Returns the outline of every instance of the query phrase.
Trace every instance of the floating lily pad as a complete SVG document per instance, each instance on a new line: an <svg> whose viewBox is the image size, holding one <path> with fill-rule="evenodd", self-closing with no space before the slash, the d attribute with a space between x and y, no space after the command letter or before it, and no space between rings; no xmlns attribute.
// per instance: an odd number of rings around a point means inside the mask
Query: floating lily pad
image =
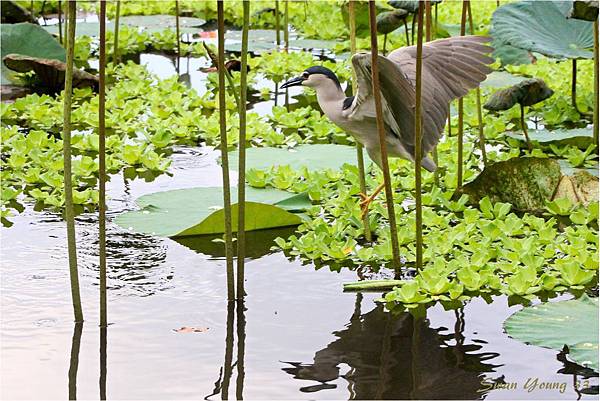
<svg viewBox="0 0 600 401"><path fill-rule="evenodd" d="M520 83L528 78L511 74L505 71L494 71L487 75L486 80L481 83L481 87L501 88L511 86Z"/></svg>
<svg viewBox="0 0 600 401"><path fill-rule="evenodd" d="M66 59L66 53L64 49L55 38L38 25L29 23L19 23L17 24L3 24L1 29L0 52L0 57L3 58L9 54L17 54L40 58L60 60L64 62ZM12 72L2 63L1 70L1 81L2 85L15 83L15 79Z"/></svg>
<svg viewBox="0 0 600 401"><path fill-rule="evenodd" d="M598 371L598 298L593 298L583 295L580 299L557 302L550 302L525 308L509 317L504 324L505 331L513 338L526 343L560 351L566 345L569 349L569 358L581 365Z"/></svg>
<svg viewBox="0 0 600 401"><path fill-rule="evenodd" d="M257 54L263 52L270 51L277 48L276 39L276 30L249 30L248 51ZM339 42L332 40L302 39L291 35L289 42L289 47L295 49L309 50L318 49L328 50L332 49ZM225 50L231 52L241 52L241 31L233 30L228 30L225 35L226 42L225 45ZM281 43L283 46L283 41L281 38Z"/></svg>
<svg viewBox="0 0 600 401"><path fill-rule="evenodd" d="M142 196L136 201L142 210L126 212L116 217L115 222L121 227L143 233L169 237L174 237L222 233L224 228L223 194L221 187L204 187L160 192ZM270 228L290 226L300 224L302 217L291 212L302 210L310 206L310 202L306 196L304 202L299 201L298 195L275 189L258 189L246 187L246 230L250 231ZM233 230L237 231L237 203L233 203L232 208L232 222ZM232 202L236 202L237 196L237 188L231 187ZM295 202L286 204L293 197Z"/></svg>
<svg viewBox="0 0 600 401"><path fill-rule="evenodd" d="M167 29L176 30L176 19L174 15L132 15L128 16L120 17L120 26L134 27L149 32L158 32ZM196 33L203 30L199 27L205 24L205 20L191 17L180 17L179 21L180 25L180 33ZM99 22L78 22L76 26L76 36L99 36ZM58 34L58 25L49 25L42 27L51 34ZM107 21L106 26L107 31L114 31L114 21Z"/></svg>
<svg viewBox="0 0 600 401"><path fill-rule="evenodd" d="M505 43L520 48L555 58L584 58L589 59L593 58L592 48L594 43L593 36L592 23L574 19L567 19L564 14L564 9L570 6L571 1L523 1L506 4L498 8L493 14L491 35L498 43Z"/></svg>
<svg viewBox="0 0 600 401"><path fill-rule="evenodd" d="M551 131L545 129L533 130L529 130L528 134L531 141L546 145L553 144L563 146L576 146L583 150L587 149L589 145L593 144L593 134L591 128L578 128L574 129L558 129ZM525 141L523 134L520 132L506 132L505 135L509 137L522 141Z"/></svg>
<svg viewBox="0 0 600 401"><path fill-rule="evenodd" d="M263 170L272 166L283 165L288 165L296 170L305 167L310 170L339 169L345 164L356 164L356 149L350 146L327 144L314 144L312 145L300 145L290 149L266 147L260 148L248 148L246 154L246 165L247 169L256 169ZM229 153L230 168L234 170L238 169L238 156L237 151Z"/></svg>

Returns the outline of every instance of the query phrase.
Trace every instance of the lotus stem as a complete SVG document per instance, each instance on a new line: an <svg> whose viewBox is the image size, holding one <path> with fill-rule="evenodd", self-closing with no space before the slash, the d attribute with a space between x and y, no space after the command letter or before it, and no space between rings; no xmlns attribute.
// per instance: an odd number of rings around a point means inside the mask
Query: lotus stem
<svg viewBox="0 0 600 401"><path fill-rule="evenodd" d="M378 67L378 49L376 23L376 12L374 0L369 0L370 40L371 38L371 70L373 90L373 95L375 102L375 107L377 126L379 137L381 155L388 216L390 227L390 238L391 242L394 268L398 276L400 273L400 258L394 204L387 149L385 128L383 119Z"/></svg>
<svg viewBox="0 0 600 401"><path fill-rule="evenodd" d="M224 10L223 1L217 1L218 27L218 68L219 91L218 95L219 105L220 135L220 144L222 173L224 208L224 218L225 248L227 279L227 297L230 302L235 299L233 260L231 202L229 171L227 136L227 124L226 117L227 111L225 94L226 90L225 81L226 71L224 63L225 54L224 47Z"/></svg>
<svg viewBox="0 0 600 401"><path fill-rule="evenodd" d="M457 190L461 190L463 183L463 144L464 116L463 99L462 97L458 99L458 131L457 135L458 145L457 178ZM462 8L461 23L460 32L460 36L465 36L467 14L468 6L468 0L463 0Z"/></svg>
<svg viewBox="0 0 600 401"><path fill-rule="evenodd" d="M422 187L421 172L421 161L423 157L422 150L422 106L421 102L422 96L422 68L423 34L423 18L424 6L423 2L419 2L418 19L417 45L416 58L415 118L415 179L416 227L416 269L421 270L423 263L423 258L422 254L423 250L422 216L422 206L421 191ZM430 2L426 0L424 5L428 6L430 12Z"/></svg>
<svg viewBox="0 0 600 401"><path fill-rule="evenodd" d="M383 51L383 55L386 55L386 51L387 37L387 33L385 34L384 35Z"/></svg>
<svg viewBox="0 0 600 401"><path fill-rule="evenodd" d="M525 119L525 115L524 106L520 104L520 118L522 130L524 134L528 148L530 152L534 149L528 135L527 125Z"/></svg>
<svg viewBox="0 0 600 401"><path fill-rule="evenodd" d="M58 29L59 39L59 43L63 44L62 25L62 4L61 0L58 0Z"/></svg>
<svg viewBox="0 0 600 401"><path fill-rule="evenodd" d="M236 394L236 400L243 400L243 390L245 374L245 342L246 336L245 329L246 325L244 300L238 300L236 307L237 345L237 361L236 365L237 369Z"/></svg>
<svg viewBox="0 0 600 401"><path fill-rule="evenodd" d="M115 24L114 33L114 42L113 57L113 61L115 65L119 63L120 62L119 45L119 30L120 8L120 0L116 0Z"/></svg>
<svg viewBox="0 0 600 401"><path fill-rule="evenodd" d="M275 0L275 17L276 23L275 21L276 29L276 43L278 48L280 47L281 43L280 33L281 29L280 22L280 14L279 1Z"/></svg>
<svg viewBox="0 0 600 401"><path fill-rule="evenodd" d="M406 39L406 46L410 46L410 39L408 31L408 27L406 19L406 17L405 16L404 23Z"/></svg>
<svg viewBox="0 0 600 401"><path fill-rule="evenodd" d="M376 292L390 290L407 282L403 280L390 280L366 280L354 282L346 283L343 284L343 288L344 292L349 291L372 291Z"/></svg>
<svg viewBox="0 0 600 401"><path fill-rule="evenodd" d="M80 294L77 257L73 197L71 159L71 121L73 78L74 50L74 45L76 22L76 1L69 1L67 7L68 30L66 40L66 51L67 55L66 60L65 83L63 95L64 111L63 128L64 187L65 197L65 217L67 229L67 239L72 300L74 311L75 322L83 322L83 317Z"/></svg>
<svg viewBox="0 0 600 401"><path fill-rule="evenodd" d="M599 136L599 98L600 94L599 87L599 70L600 66L599 64L600 60L599 49L599 23L597 18L593 25L594 35L594 115L593 119L594 133L594 142L597 146L596 151L600 151Z"/></svg>
<svg viewBox="0 0 600 401"><path fill-rule="evenodd" d="M105 126L105 103L106 95L105 91L106 63L106 2L101 0L100 8L99 69L99 101L98 112L99 158L99 259L100 281L100 327L107 327L108 323L107 318L107 271L106 248L106 163Z"/></svg>
<svg viewBox="0 0 600 401"><path fill-rule="evenodd" d="M289 6L289 2L288 0L284 0L284 23L285 27L284 34L284 40L285 52L288 53L289 51L289 9L288 4ZM287 90L286 93L287 95Z"/></svg>
<svg viewBox="0 0 600 401"><path fill-rule="evenodd" d="M176 62L177 69L178 74L179 72L179 66L181 54L180 40L180 32L179 5L179 1L175 0L175 6L176 28L176 34L177 40L176 44L177 48L177 64Z"/></svg>
<svg viewBox="0 0 600 401"><path fill-rule="evenodd" d="M411 27L411 36L412 38L411 45L413 45L415 44L415 40L414 35L415 37L415 31L416 17L414 14L413 17Z"/></svg>
<svg viewBox="0 0 600 401"><path fill-rule="evenodd" d="M425 3L425 17L426 15L425 38L426 42L432 41L432 15L431 2L428 0ZM431 154L432 154L433 160L436 165L438 164L438 156L437 145L433 147ZM439 173L437 169L434 173L434 182L435 186L439 187ZM436 10L437 13L437 7Z"/></svg>
<svg viewBox="0 0 600 401"><path fill-rule="evenodd" d="M238 217L237 240L237 295L238 299L243 299L245 292L244 288L245 236L245 184L246 154L246 110L247 88L247 67L248 37L250 6L249 0L243 1L243 19L242 38L241 59L240 84L239 127L238 151L239 149L238 178Z"/></svg>
<svg viewBox="0 0 600 401"><path fill-rule="evenodd" d="M480 88L481 87L477 86L476 91L476 102L478 123L479 141L480 148L484 165L487 166L487 157L485 145L485 139L483 121L481 99L481 93ZM474 27L472 11L470 1L467 8L468 10L469 25L470 27L470 34L473 35L475 34Z"/></svg>
<svg viewBox="0 0 600 401"><path fill-rule="evenodd" d="M363 147L362 144L356 141L357 161L359 173L359 185L362 194L367 194L365 169ZM355 9L355 0L349 0L349 13L350 35L350 47L351 55L356 54L356 32ZM372 238L369 222L369 214L367 210L362 219L363 223L363 227L365 235L365 239L370 242ZM357 83L354 69L352 69L352 91L355 95L357 91Z"/></svg>

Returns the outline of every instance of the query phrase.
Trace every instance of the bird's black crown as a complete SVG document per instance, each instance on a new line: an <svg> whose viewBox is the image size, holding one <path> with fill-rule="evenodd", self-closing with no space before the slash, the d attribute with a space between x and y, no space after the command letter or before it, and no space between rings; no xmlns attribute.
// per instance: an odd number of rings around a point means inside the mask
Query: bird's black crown
<svg viewBox="0 0 600 401"><path fill-rule="evenodd" d="M325 67L321 66L313 66L305 70L307 73L312 74L322 74L326 76L335 82L337 86L341 89L341 85L335 73L329 69Z"/></svg>

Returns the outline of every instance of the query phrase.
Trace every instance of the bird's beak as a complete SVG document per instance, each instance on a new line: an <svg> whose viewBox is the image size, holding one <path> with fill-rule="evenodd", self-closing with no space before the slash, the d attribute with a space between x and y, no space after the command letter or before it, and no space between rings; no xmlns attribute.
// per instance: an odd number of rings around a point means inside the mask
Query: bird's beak
<svg viewBox="0 0 600 401"><path fill-rule="evenodd" d="M283 84L282 83L281 89L283 89L288 88L293 86L297 86L301 85L305 78L301 77L297 77L289 80Z"/></svg>

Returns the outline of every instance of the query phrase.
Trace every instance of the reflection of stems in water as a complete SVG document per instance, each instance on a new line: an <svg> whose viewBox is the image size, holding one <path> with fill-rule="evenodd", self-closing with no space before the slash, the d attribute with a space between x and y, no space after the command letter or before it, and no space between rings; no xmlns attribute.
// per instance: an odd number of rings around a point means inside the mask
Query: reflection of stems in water
<svg viewBox="0 0 600 401"><path fill-rule="evenodd" d="M463 99L462 97L458 99L458 129L457 138L458 142L457 173L457 190L461 190L463 183L463 120L464 116L463 103ZM465 34L467 12L468 4L468 0L463 0L462 8L461 23L460 32L460 36L464 36Z"/></svg>
<svg viewBox="0 0 600 401"><path fill-rule="evenodd" d="M233 369L232 366L233 350L234 332L233 324L234 326L234 316L235 302L230 301L227 305L227 315L226 338L225 358L224 363L223 376L221 392L221 399L228 399L229 387Z"/></svg>
<svg viewBox="0 0 600 401"><path fill-rule="evenodd" d="M485 138L484 133L482 112L481 99L481 93L480 88L481 87L477 86L476 91L476 97L477 115L478 121L479 143L484 167L487 166L487 156L485 146ZM467 8L470 30L470 34L474 36L474 27L472 11L470 1Z"/></svg>
<svg viewBox="0 0 600 401"><path fill-rule="evenodd" d="M226 112L227 113L225 93L225 80L226 70L224 64L224 29L224 6L222 1L217 1L218 21L218 62L219 94L218 92L219 102L220 140L221 161L223 186L225 249L227 280L227 299L230 301L235 298L233 259L232 230L230 185L228 156Z"/></svg>
<svg viewBox="0 0 600 401"><path fill-rule="evenodd" d="M463 334L465 326L464 315L464 308L460 307L462 308L455 310L455 317L454 336L456 344L455 343L454 351L456 359L456 366L460 367L463 363L463 359L464 355L462 351L462 347L464 343L465 338Z"/></svg>
<svg viewBox="0 0 600 401"><path fill-rule="evenodd" d="M113 61L115 65L119 63L120 60L118 44L119 38L119 29L120 7L120 0L116 0L116 10L115 19L114 38Z"/></svg>
<svg viewBox="0 0 600 401"><path fill-rule="evenodd" d="M106 252L106 173L105 118L105 94L106 40L106 1L100 1L100 27L99 50L99 94L98 117L99 151L99 214L98 218L99 228L99 253L100 297L100 327L106 327L107 323L107 286L106 277L107 273Z"/></svg>
<svg viewBox="0 0 600 401"><path fill-rule="evenodd" d="M67 240L69 263L71 290L75 321L82 322L83 318L80 295L77 259L76 240L73 197L71 165L71 122L72 100L73 74L75 32L76 24L76 1L69 1L67 7L68 31L66 39L67 44L66 49L67 56L66 61L65 84L64 94L63 145L64 178L65 204L65 217L67 229Z"/></svg>
<svg viewBox="0 0 600 401"><path fill-rule="evenodd" d="M245 354L246 325L244 300L237 300L237 339L238 343L237 348L237 370L236 393L236 399L241 400L243 399L243 390L245 374L244 360Z"/></svg>
<svg viewBox="0 0 600 401"><path fill-rule="evenodd" d="M101 327L100 330L100 375L99 382L100 400L106 400L106 391L107 369L107 327Z"/></svg>
<svg viewBox="0 0 600 401"><path fill-rule="evenodd" d="M390 313L386 313L386 323L382 339L383 341L380 357L379 366L379 378L376 395L375 399L383 399L389 377L389 373L393 368L388 367L391 355L391 346L392 326L393 320Z"/></svg>
<svg viewBox="0 0 600 401"><path fill-rule="evenodd" d="M410 399L417 399L417 393L419 386L418 374L417 369L418 369L417 362L420 339L420 334L421 318L412 317L413 331L411 341L411 374L412 380L411 384Z"/></svg>
<svg viewBox="0 0 600 401"><path fill-rule="evenodd" d="M423 256L423 233L422 210L422 193L421 162L423 157L422 146L422 106L421 102L422 84L422 62L423 40L423 28L424 4L419 1L418 16L417 47L416 54L416 77L415 100L415 143L414 154L415 160L414 164L415 178L415 198L416 224L415 228L416 234L416 269L421 269ZM426 4L430 6L430 2L426 0Z"/></svg>
<svg viewBox="0 0 600 401"><path fill-rule="evenodd" d="M241 299L245 296L244 281L245 243L246 243L245 230L245 190L246 150L246 110L247 88L247 63L248 41L249 15L249 1L243 1L243 8L242 50L241 55L240 86L239 123L239 137L238 144L239 148L238 167L238 217L237 240L237 297Z"/></svg>
<svg viewBox="0 0 600 401"><path fill-rule="evenodd" d="M68 374L68 384L69 400L74 400L78 398L76 396L77 392L77 375L79 359L79 355L81 340L83 326L83 322L75 323L74 330L72 340L69 369Z"/></svg>
<svg viewBox="0 0 600 401"><path fill-rule="evenodd" d="M381 166L383 174L386 199L387 215L389 223L393 260L393 264L396 274L400 274L400 259L397 230L396 219L394 208L393 192L391 182L386 139L385 126L383 118L382 105L379 77L378 54L378 47L376 25L376 15L375 0L369 0L369 19L371 50L371 70L372 92L374 98L377 127L381 157Z"/></svg>
<svg viewBox="0 0 600 401"><path fill-rule="evenodd" d="M357 161L359 176L359 184L361 193L367 194L363 148L362 144L356 140ZM356 54L356 30L355 7L355 0L350 0L348 7L350 30L350 46L351 54ZM363 228L365 235L365 239L370 242L372 239L369 223L369 212L368 208L362 219L363 223ZM355 70L352 68L352 93L357 94L357 82Z"/></svg>

